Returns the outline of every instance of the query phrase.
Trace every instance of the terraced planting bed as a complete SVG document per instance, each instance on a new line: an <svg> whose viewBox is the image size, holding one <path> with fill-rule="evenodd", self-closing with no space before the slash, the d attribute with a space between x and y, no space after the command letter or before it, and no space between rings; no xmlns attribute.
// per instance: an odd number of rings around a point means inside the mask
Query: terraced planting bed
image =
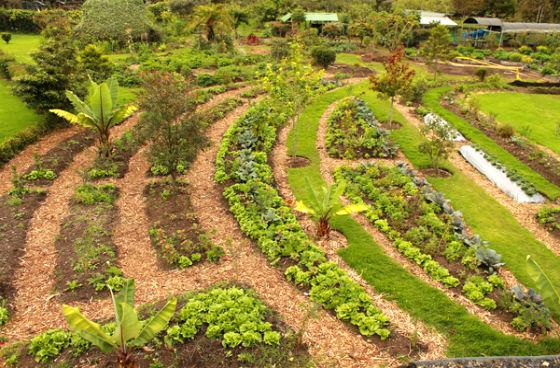
<svg viewBox="0 0 560 368"><path fill-rule="evenodd" d="M436 54L451 47L443 24L425 29L427 40L416 40L417 19L409 13L369 11L369 4L340 4L340 14L289 14L280 21L284 7L269 9L263 4L185 4L175 1L85 0L78 10L0 8L0 201L0 367L231 368L336 368L475 366L555 366L560 349L560 211L556 202L560 195L554 138L546 135L554 126L556 97L547 96L547 106L530 103L534 97L508 85L496 74L465 68ZM519 54L537 58L544 73L552 68L558 50L540 47ZM298 18L333 18L316 31ZM476 51L460 46L445 58ZM420 47L399 47L405 40ZM495 186L497 175L508 183Z"/></svg>
<svg viewBox="0 0 560 368"><path fill-rule="evenodd" d="M448 354L458 356L488 354L493 355L518 354L522 351L544 352L553 340L545 340L538 345L498 332L494 328L500 329L500 323L495 324L488 319L493 328L480 320L487 321L483 313L477 318L439 288L415 277L412 269L405 268L389 259L384 253L389 251L378 245L382 239L371 233L358 222L347 216L342 216L334 219L331 224L347 238L348 246L337 251L341 257L378 291L382 292L396 301L399 307L445 334L449 342ZM311 163L308 167L289 170L289 183L297 199L310 200L312 194L307 190L304 181L308 180L317 186L325 185L320 170L321 161L316 143L319 121L329 118L321 118L327 107L348 95L349 91L360 93L360 87L356 86L327 94L320 100L310 106L302 115L299 135L307 137L296 153L309 159ZM427 157L420 154L413 146L423 139L417 129L400 116L396 116L404 127L391 133L407 158L418 167L426 167L428 163ZM451 198L451 193L459 194L454 188L453 177L458 179L463 176L454 169L451 178L429 178L436 188L450 198L453 206L463 211L466 223L472 226L472 216L464 209L465 201L456 201L457 195ZM497 250L502 253L505 264L519 272L516 276L525 278L521 282L528 281L530 286L530 278L523 275L525 269L521 263L525 261L524 257L519 257L519 264L515 264L514 254L505 254L506 246ZM365 101L372 107L377 119L382 120L387 113L387 104L366 93ZM484 201L470 197L471 207L480 206L481 202L493 205L497 209L499 205L479 189L476 193L483 195ZM481 233L481 229L488 230L489 221L482 228L477 221L476 232ZM540 244L535 249L546 252L547 248ZM468 188L477 189L476 183L470 183ZM490 230L480 235L485 239ZM471 340L475 330L477 338ZM446 334L452 328L454 334ZM491 246L495 246L496 242L490 241ZM470 308L471 313L477 313ZM437 312L433 309L437 305ZM541 261L547 260L544 256ZM515 266L509 260L513 260Z"/></svg>

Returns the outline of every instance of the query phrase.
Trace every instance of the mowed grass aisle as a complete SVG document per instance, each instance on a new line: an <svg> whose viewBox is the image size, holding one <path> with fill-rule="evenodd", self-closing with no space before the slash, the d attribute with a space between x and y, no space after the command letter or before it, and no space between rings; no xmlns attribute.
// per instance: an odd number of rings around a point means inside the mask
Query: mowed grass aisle
<svg viewBox="0 0 560 368"><path fill-rule="evenodd" d="M43 118L31 109L20 99L11 93L11 84L3 79L0 79L0 143L22 130L35 125L43 119Z"/></svg>
<svg viewBox="0 0 560 368"><path fill-rule="evenodd" d="M560 353L560 340L547 338L537 344L500 333L468 313L466 309L451 300L442 292L430 286L412 275L385 253L382 249L364 229L350 217L342 216L334 220L332 225L344 234L348 240L348 247L339 251L340 256L371 285L387 299L393 300L412 316L432 326L448 338L449 345L447 354L451 356L508 355L535 355ZM291 188L298 200L309 201L312 195L305 183L307 177L316 188L325 185L319 169L320 160L316 145L317 130L320 118L329 105L351 94L360 95L373 109L378 119L382 120L387 116L388 102L377 98L375 94L369 91L366 83L347 87L326 94L307 107L296 125L298 140L297 154L308 158L311 162L307 167L290 169L288 174ZM427 162L426 157L418 154L416 147L422 139L415 127L405 121L399 113L395 111L395 117L404 124L396 136L398 142L407 156L415 165L424 166ZM521 248L531 246L524 237L516 239L516 232L522 229L516 222L512 223L513 229L504 228L498 229L491 223L485 224L491 228L487 229L489 234L498 230L510 235L509 248ZM456 183L450 182L437 188L449 196L450 192L457 191ZM473 182L469 189L475 197L486 194ZM506 210L490 198L492 208ZM546 249L543 244L533 241L532 246ZM455 208L462 210L461 203L454 203ZM472 226L470 213L466 221ZM486 201L484 197L476 199Z"/></svg>

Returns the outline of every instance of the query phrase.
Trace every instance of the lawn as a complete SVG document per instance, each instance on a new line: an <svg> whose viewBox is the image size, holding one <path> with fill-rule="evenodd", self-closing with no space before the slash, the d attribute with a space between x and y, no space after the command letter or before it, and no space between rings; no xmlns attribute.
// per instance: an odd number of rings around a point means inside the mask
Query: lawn
<svg viewBox="0 0 560 368"><path fill-rule="evenodd" d="M13 55L18 63L32 63L31 53L38 49L40 42L41 36L34 34L12 34L12 38L9 44L6 44L4 41L0 42L0 50L4 51L5 53Z"/></svg>
<svg viewBox="0 0 560 368"><path fill-rule="evenodd" d="M421 281L409 273L390 257L385 254L383 250L359 224L347 216L336 218L332 225L348 238L348 247L339 251L340 256L371 285L387 299L393 300L404 310L417 319L435 328L448 338L449 345L447 355L456 356L547 354L560 352L560 341L556 339L545 339L537 345L532 343L499 333L469 313L461 306L450 300L445 294ZM307 157L312 162L308 167L289 169L289 183L298 200L308 201L312 194L304 182L306 176L315 187L325 185L319 170L319 157L315 144L319 118L330 104L350 94L356 95L366 92L362 96L372 107L378 118L382 119L387 115L388 103L367 90L366 83L353 87L347 87L327 94L308 106L301 116L297 125L299 143L296 154ZM550 253L544 246L527 236L527 231L515 222L507 221L503 223L486 222L489 216L481 216L481 225L489 227L487 235L494 232L507 234L509 247L516 248L506 259L506 263L519 252L535 247L544 254ZM396 113L395 118L405 124L396 138L403 150L415 164L422 166L426 164L426 158L417 153L416 146L421 139L416 129L406 122L400 114ZM485 201L489 211L501 210L497 216L507 216L504 209L473 183L457 182L448 181L447 188L437 185L439 190L446 189L445 193L460 192L460 188L449 184L467 185L475 198L474 203L481 200ZM520 267L515 271L524 272L524 267L513 262L509 267ZM480 230L470 223L472 213L465 214L467 221L476 231ZM455 208L462 209L463 203L454 202ZM547 254L555 264L559 258ZM456 174L462 180L466 179L462 175ZM560 265L548 266L557 269ZM520 256L524 261L524 254Z"/></svg>
<svg viewBox="0 0 560 368"><path fill-rule="evenodd" d="M38 122L42 120L42 118L17 97L11 94L11 86L7 81L0 79L0 143L6 139L14 135L24 129L33 126Z"/></svg>
<svg viewBox="0 0 560 368"><path fill-rule="evenodd" d="M489 114L495 114L498 122L504 124L509 124L519 133L536 143L547 147L560 155L560 140L557 134L557 128L560 123L560 96L556 95L534 94L530 94L510 92L501 92L499 93L486 93L475 96L475 99L480 103L480 107L483 112Z"/></svg>

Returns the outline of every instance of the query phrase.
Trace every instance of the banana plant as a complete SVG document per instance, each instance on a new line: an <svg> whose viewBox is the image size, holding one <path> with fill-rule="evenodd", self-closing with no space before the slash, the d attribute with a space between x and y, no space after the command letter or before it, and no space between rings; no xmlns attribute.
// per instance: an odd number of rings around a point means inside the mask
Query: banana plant
<svg viewBox="0 0 560 368"><path fill-rule="evenodd" d="M130 348L143 346L153 339L159 332L166 328L175 311L177 299L170 299L164 307L151 318L145 321L140 321L137 312L134 308L134 297L135 291L134 280L128 279L124 288L115 296L110 288L114 308L116 328L112 334L108 333L98 324L88 319L81 314L79 308L63 305L63 312L66 320L71 330L79 334L85 339L100 349L103 353L117 352L118 363L120 367L125 368L136 367Z"/></svg>
<svg viewBox="0 0 560 368"><path fill-rule="evenodd" d="M553 284L549 277L538 263L528 255L526 260L527 262L527 272L534 282L537 290L541 296L546 305L552 312L557 320L560 316L560 294L557 288Z"/></svg>
<svg viewBox="0 0 560 368"><path fill-rule="evenodd" d="M84 102L71 91L66 91L66 96L70 101L77 113L72 113L64 110L56 109L51 109L50 112L66 120L72 124L90 129L96 132L98 136L100 154L104 157L109 157L111 153L110 129L119 124L127 118L137 110L137 106L131 105L118 106L117 102L119 85L117 80L112 77L99 85L90 79L87 95Z"/></svg>
<svg viewBox="0 0 560 368"><path fill-rule="evenodd" d="M299 201L296 203L295 210L299 212L309 214L313 220L317 222L316 235L319 239L328 238L331 230L330 221L334 216L347 215L364 211L368 208L365 204L355 204L343 205L339 199L344 193L346 185L344 182L327 186L323 186L320 191L316 191L310 182L306 177L306 184L312 194L309 204Z"/></svg>

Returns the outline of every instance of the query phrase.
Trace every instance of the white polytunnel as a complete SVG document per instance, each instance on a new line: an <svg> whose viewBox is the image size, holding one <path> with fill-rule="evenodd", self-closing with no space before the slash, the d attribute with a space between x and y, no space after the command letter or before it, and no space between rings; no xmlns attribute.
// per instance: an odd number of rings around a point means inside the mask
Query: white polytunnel
<svg viewBox="0 0 560 368"><path fill-rule="evenodd" d="M468 145L464 145L459 150L461 154L465 159L468 162L501 190L516 201L522 203L542 203L545 199L542 195L538 193L531 196L524 192L522 188L508 177L506 173L493 165L485 158L482 152L478 151L472 146Z"/></svg>

